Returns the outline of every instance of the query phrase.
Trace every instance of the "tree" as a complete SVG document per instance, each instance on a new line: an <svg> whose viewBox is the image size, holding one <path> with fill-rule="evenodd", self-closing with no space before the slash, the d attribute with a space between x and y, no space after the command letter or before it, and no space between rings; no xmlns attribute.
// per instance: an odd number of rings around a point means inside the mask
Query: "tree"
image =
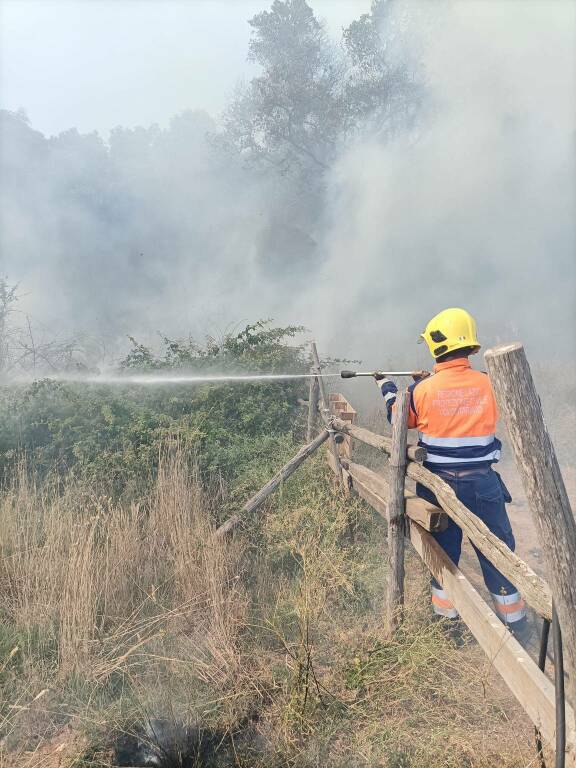
<svg viewBox="0 0 576 768"><path fill-rule="evenodd" d="M277 281L279 276L293 291L306 273L304 266L314 261L323 213L325 174L337 156L338 145L347 130L347 110L342 91L343 76L345 69L342 53L333 46L306 0L274 0L269 11L264 11L251 18L252 36L249 48L249 59L259 65L261 72L238 92L224 116L224 130L218 137L218 143L234 157L242 159L249 182L265 194L260 229L254 240L260 265L265 275Z"/></svg>
<svg viewBox="0 0 576 768"><path fill-rule="evenodd" d="M385 135L410 127L422 96L422 88L407 62L402 49L402 41L397 26L398 22L397 11L399 7L398 0L373 0L371 12L363 14L344 31L343 40L349 64L344 89L350 113L350 121L356 124L367 124L373 129Z"/></svg>
<svg viewBox="0 0 576 768"><path fill-rule="evenodd" d="M322 236L326 175L347 143L361 130L368 128L384 139L407 125L419 92L400 55L391 56L389 49L396 40L395 17L396 0L374 0L370 14L364 14L344 31L343 46L339 51L333 46L306 0L274 0L270 10L259 13L249 22L253 30L248 57L260 66L261 72L241 89L225 114L224 129L218 140L235 155L245 159L247 167L267 185L266 216L256 244L266 271L277 277L286 265L290 265L289 278L306 273L295 262L308 265L317 259L317 242Z"/></svg>
<svg viewBox="0 0 576 768"><path fill-rule="evenodd" d="M235 149L247 158L271 164L281 173L322 173L333 159L338 141L346 127L346 110L341 89L343 62L331 45L322 26L305 0L274 0L271 10L259 13L249 22L253 30L248 58L260 65L263 73L254 78L231 105L225 117L225 137Z"/></svg>

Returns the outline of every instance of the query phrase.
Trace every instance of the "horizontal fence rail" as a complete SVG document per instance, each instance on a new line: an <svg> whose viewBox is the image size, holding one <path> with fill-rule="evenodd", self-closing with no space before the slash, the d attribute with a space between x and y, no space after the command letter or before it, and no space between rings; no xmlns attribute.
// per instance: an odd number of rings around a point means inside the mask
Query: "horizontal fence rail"
<svg viewBox="0 0 576 768"><path fill-rule="evenodd" d="M550 589L545 581L539 576L517 555L508 548L506 544L493 534L481 519L475 515L459 500L451 487L436 475L422 466L411 463L407 466L407 476L423 485L434 493L439 503L451 519L460 527L470 540L519 590L527 601L542 617L552 619L552 599Z"/></svg>
<svg viewBox="0 0 576 768"><path fill-rule="evenodd" d="M355 438L359 441L378 449L390 456L392 449L392 439L375 433L364 428L353 425L337 417L331 419L331 426L337 431ZM407 455L408 459L421 463L426 459L426 451L423 447L409 444L407 448Z"/></svg>
<svg viewBox="0 0 576 768"><path fill-rule="evenodd" d="M389 488L387 481L383 476L364 466L343 459L342 464L347 476L348 486L375 508L380 515L387 520L387 503ZM449 519L444 511L412 493L412 491L404 490L406 516L411 520L421 525L425 530L436 532L446 529Z"/></svg>
<svg viewBox="0 0 576 768"><path fill-rule="evenodd" d="M330 434L325 428L313 441L302 447L298 453L278 471L278 473L247 502L238 513L236 513L226 520L215 532L215 537L221 537L231 532L242 520L244 516L256 510L270 494L278 488L282 482L292 475L305 460L311 455L329 438Z"/></svg>

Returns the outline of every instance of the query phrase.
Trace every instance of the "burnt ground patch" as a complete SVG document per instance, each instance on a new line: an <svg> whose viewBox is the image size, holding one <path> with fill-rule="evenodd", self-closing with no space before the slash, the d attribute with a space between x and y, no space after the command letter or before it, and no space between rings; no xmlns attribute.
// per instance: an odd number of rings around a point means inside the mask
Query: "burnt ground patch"
<svg viewBox="0 0 576 768"><path fill-rule="evenodd" d="M166 719L150 719L145 723L136 727L130 732L121 732L115 735L111 746L115 765L125 768L222 768L237 765L237 750L249 749L254 754L254 732L251 728L239 730L235 732L186 725Z"/></svg>

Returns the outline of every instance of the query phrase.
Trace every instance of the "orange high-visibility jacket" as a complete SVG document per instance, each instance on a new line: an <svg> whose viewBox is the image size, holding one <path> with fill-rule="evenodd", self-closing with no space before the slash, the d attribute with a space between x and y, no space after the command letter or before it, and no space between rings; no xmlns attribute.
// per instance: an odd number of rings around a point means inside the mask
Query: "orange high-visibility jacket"
<svg viewBox="0 0 576 768"><path fill-rule="evenodd" d="M497 417L497 408L491 382L486 374L472 369L467 358L459 358L435 365L433 375L416 383L409 388L411 394L408 421L408 426L419 430L419 444L426 448L427 454L426 462L432 469L443 467L458 468L486 465L500 460L501 443L495 436Z"/></svg>

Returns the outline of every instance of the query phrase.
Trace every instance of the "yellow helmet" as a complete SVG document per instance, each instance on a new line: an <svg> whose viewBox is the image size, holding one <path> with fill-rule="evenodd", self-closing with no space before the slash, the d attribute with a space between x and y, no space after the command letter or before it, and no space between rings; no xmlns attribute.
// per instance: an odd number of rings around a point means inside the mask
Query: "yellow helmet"
<svg viewBox="0 0 576 768"><path fill-rule="evenodd" d="M466 310L459 308L451 308L442 311L429 321L421 337L426 342L433 357L437 358L459 349L471 347L474 354L481 348L476 333L476 324L474 319Z"/></svg>

